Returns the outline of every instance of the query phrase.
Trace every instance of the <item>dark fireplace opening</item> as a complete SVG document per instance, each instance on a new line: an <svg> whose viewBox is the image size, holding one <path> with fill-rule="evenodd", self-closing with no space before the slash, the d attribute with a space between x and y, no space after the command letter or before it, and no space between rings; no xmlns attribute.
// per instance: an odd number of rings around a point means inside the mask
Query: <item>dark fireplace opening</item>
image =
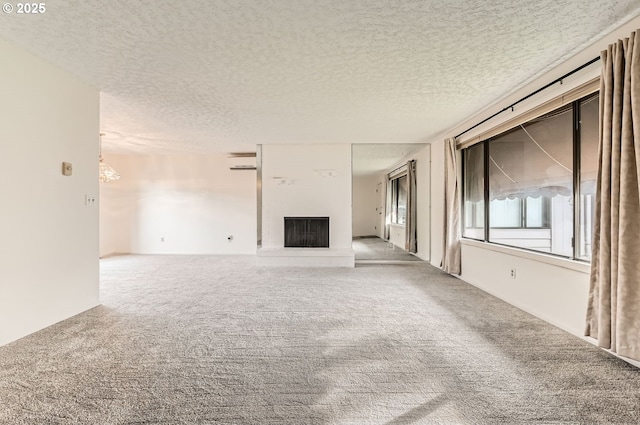
<svg viewBox="0 0 640 425"><path fill-rule="evenodd" d="M284 247L311 248L329 248L329 217L284 217Z"/></svg>

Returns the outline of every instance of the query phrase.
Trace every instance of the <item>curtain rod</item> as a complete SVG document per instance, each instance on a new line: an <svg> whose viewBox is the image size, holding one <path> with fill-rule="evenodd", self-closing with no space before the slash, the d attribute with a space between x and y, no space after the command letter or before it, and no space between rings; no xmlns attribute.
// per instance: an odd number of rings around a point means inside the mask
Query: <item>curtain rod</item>
<svg viewBox="0 0 640 425"><path fill-rule="evenodd" d="M387 173L387 175L393 174L395 172L399 170L404 167L406 167L407 163L403 164L392 170Z"/></svg>
<svg viewBox="0 0 640 425"><path fill-rule="evenodd" d="M508 106L488 117L476 124L462 132L453 138L456 139L479 126L490 120L504 112L511 109L516 105L545 90L555 84L574 74L596 62L601 58L597 57L561 76L549 83L533 92L525 96Z"/></svg>
<svg viewBox="0 0 640 425"><path fill-rule="evenodd" d="M387 175L390 175L404 167L407 167L407 162L416 161L412 159L400 165L394 169L388 172Z"/></svg>

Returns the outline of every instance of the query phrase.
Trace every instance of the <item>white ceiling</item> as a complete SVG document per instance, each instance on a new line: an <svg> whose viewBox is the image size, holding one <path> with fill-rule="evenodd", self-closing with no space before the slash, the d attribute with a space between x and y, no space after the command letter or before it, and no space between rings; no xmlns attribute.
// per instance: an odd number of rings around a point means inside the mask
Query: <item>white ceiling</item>
<svg viewBox="0 0 640 425"><path fill-rule="evenodd" d="M352 150L352 167L353 175L364 175L376 173L382 170L387 170L394 166L399 166L402 160L406 161L407 157L417 152L427 146L426 144L354 144Z"/></svg>
<svg viewBox="0 0 640 425"><path fill-rule="evenodd" d="M159 152L163 151L214 152L247 151L262 143L419 143L449 128L567 58L617 26L640 14L639 0L529 0L357 0L171 0L49 0L43 15L1 14L0 36L75 74L101 91L101 129L104 133L103 149L115 152Z"/></svg>

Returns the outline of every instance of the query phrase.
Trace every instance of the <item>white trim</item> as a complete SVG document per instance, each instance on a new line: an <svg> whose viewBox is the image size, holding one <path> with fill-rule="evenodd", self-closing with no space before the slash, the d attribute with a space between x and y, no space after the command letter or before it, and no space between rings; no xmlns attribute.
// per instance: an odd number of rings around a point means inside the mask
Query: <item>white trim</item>
<svg viewBox="0 0 640 425"><path fill-rule="evenodd" d="M590 273L590 264L585 262L564 258L554 256L543 253L534 252L514 247L498 245L486 242L462 238L461 240L461 244L489 250L530 260L576 271L581 273L588 274Z"/></svg>
<svg viewBox="0 0 640 425"><path fill-rule="evenodd" d="M408 174L407 168L406 164L397 168L392 172L389 173L389 180L394 180Z"/></svg>
<svg viewBox="0 0 640 425"><path fill-rule="evenodd" d="M353 249L349 248L345 249L317 248L263 248L257 250L256 254L257 266L264 266L306 267L354 267L355 263L355 255Z"/></svg>

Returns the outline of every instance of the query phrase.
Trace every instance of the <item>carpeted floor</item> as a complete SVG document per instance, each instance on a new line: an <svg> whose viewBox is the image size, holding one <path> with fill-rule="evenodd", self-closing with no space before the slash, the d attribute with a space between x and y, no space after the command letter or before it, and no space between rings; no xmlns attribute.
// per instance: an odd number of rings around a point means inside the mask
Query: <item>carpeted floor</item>
<svg viewBox="0 0 640 425"><path fill-rule="evenodd" d="M352 246L354 250L356 261L422 261L421 259L396 246L377 237L353 237Z"/></svg>
<svg viewBox="0 0 640 425"><path fill-rule="evenodd" d="M640 370L596 348L443 273L423 262L400 265L365 265L350 269L257 268L253 257L163 256L122 256L102 260L102 306L0 348L0 424L354 424L637 424L640 417Z"/></svg>

